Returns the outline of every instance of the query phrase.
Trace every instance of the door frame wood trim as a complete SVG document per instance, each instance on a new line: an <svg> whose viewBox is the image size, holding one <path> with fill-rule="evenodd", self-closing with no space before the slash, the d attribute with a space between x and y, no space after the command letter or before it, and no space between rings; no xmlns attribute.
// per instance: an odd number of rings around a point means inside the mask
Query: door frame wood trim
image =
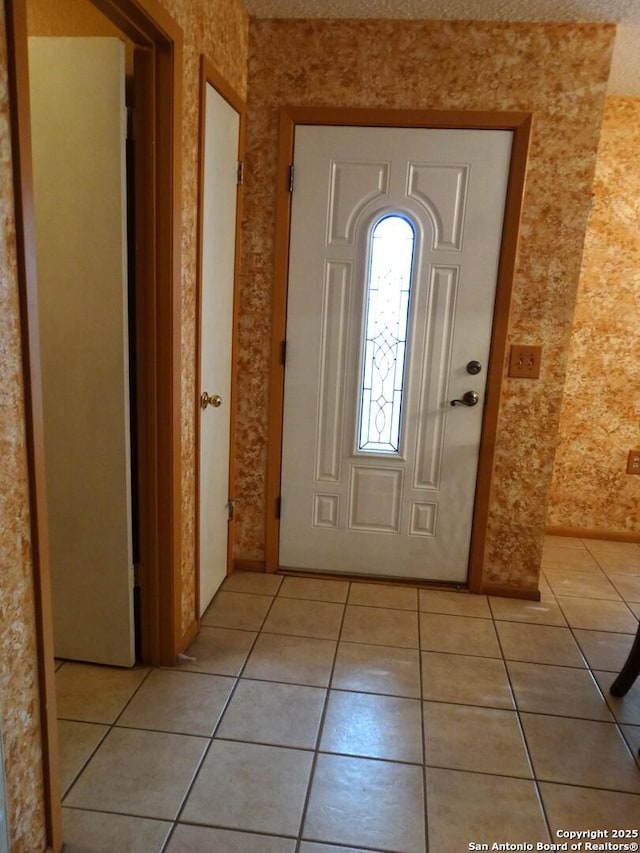
<svg viewBox="0 0 640 853"><path fill-rule="evenodd" d="M10 0L5 4L8 60L16 239L17 271L20 311L24 406L29 496L38 679L39 684L45 824L47 848L57 852L63 845L54 660L47 508L46 502L38 308L35 280L35 241L30 120L28 100L28 55L26 9L24 0Z"/></svg>
<svg viewBox="0 0 640 853"><path fill-rule="evenodd" d="M140 486L146 510L141 515L142 654L147 663L174 665L180 647L181 591L181 348L180 344L182 67L183 61L183 32L157 0L90 0L137 45L149 50L148 83L154 87L148 95L143 145L148 148L142 234L137 234L142 246L140 283L135 286L139 300L140 336L137 358L140 374ZM47 522L34 218L29 93L26 0L6 0L6 13L17 253L17 273L20 304L25 416L40 705L45 822L47 850L62 850L61 793L59 783L52 611Z"/></svg>
<svg viewBox="0 0 640 853"><path fill-rule="evenodd" d="M286 318L292 193L289 189L289 168L293 163L295 130L297 125L325 125L375 127L508 130L513 132L513 141L500 254L486 392L469 558L468 589L480 593L485 585L485 548L501 392L505 369L510 308L528 156L532 127L532 113L522 112L397 110L325 108L286 106L280 109L276 194L274 274L271 353L269 373L270 395L268 414L268 434L266 492L266 539L265 552L266 572L275 572L279 567L279 522L277 508L281 487L282 443L284 390L284 368L281 357L281 344L286 338Z"/></svg>
<svg viewBox="0 0 640 853"><path fill-rule="evenodd" d="M246 104L244 99L230 86L205 55L201 55L200 68L199 137L197 274L196 283L196 351L194 412L195 434L195 493L196 497L195 540L196 583L194 624L200 625L200 534L201 524L200 489L201 479L200 460L201 438L201 417L200 396L201 390L202 304L202 262L204 234L204 190L206 91L207 84L211 85L239 116L238 161L244 161L246 129ZM236 207L232 330L230 419L229 471L228 494L231 500L235 494L235 473L236 469L235 436L237 413L237 368L239 313L239 277L240 271L244 183L239 182L237 186ZM227 575L232 572L235 537L235 522L231 517L228 527L227 550Z"/></svg>

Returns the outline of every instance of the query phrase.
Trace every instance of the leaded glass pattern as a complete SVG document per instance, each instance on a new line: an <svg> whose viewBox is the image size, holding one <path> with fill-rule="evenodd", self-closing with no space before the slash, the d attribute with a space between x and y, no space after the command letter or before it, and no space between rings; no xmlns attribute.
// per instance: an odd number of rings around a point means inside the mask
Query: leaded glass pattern
<svg viewBox="0 0 640 853"><path fill-rule="evenodd" d="M365 298L366 310L361 383L358 449L365 452L397 453L400 447L402 406L404 386L408 322L415 239L414 227L406 217L394 214L381 218L373 228L370 244L368 275Z"/></svg>

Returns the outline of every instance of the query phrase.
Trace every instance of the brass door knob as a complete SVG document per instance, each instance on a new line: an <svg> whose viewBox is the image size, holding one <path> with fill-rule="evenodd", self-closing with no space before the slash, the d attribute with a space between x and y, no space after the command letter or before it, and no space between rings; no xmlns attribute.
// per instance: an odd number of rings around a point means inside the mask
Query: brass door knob
<svg viewBox="0 0 640 853"><path fill-rule="evenodd" d="M222 400L220 396L216 394L214 395L209 395L206 391L201 394L200 402L202 409L206 409L210 405L216 408L220 407L222 403Z"/></svg>

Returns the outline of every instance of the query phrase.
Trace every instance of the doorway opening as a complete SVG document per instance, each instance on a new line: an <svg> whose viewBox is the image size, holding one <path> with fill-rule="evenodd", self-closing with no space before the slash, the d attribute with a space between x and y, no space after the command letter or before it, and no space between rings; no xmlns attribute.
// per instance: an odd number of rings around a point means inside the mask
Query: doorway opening
<svg viewBox="0 0 640 853"><path fill-rule="evenodd" d="M134 113L134 129L137 145L135 178L136 214L136 343L138 432L140 436L138 469L140 496L140 575L142 620L141 657L146 663L173 664L183 641L180 622L180 521L179 500L181 491L179 282L180 272L180 173L182 32L166 11L152 0L91 0L95 6L135 45L134 97L138 108ZM21 310L27 441L41 700L44 781L48 841L56 852L62 845L58 775L47 512L45 490L37 278L34 231L26 0L11 0L6 4L18 261L18 276Z"/></svg>

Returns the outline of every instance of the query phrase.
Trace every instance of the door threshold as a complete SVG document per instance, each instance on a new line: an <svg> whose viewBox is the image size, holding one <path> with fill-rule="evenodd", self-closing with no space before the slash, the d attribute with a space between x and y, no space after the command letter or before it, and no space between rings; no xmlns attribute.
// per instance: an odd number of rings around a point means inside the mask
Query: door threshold
<svg viewBox="0 0 640 853"><path fill-rule="evenodd" d="M280 566L274 574L287 577L295 577L324 580L349 581L359 583L374 583L382 585L411 586L421 589L428 589L457 592L471 594L466 582L441 581L416 578L410 578L382 575L372 575L357 573L316 571L308 569L297 570Z"/></svg>

